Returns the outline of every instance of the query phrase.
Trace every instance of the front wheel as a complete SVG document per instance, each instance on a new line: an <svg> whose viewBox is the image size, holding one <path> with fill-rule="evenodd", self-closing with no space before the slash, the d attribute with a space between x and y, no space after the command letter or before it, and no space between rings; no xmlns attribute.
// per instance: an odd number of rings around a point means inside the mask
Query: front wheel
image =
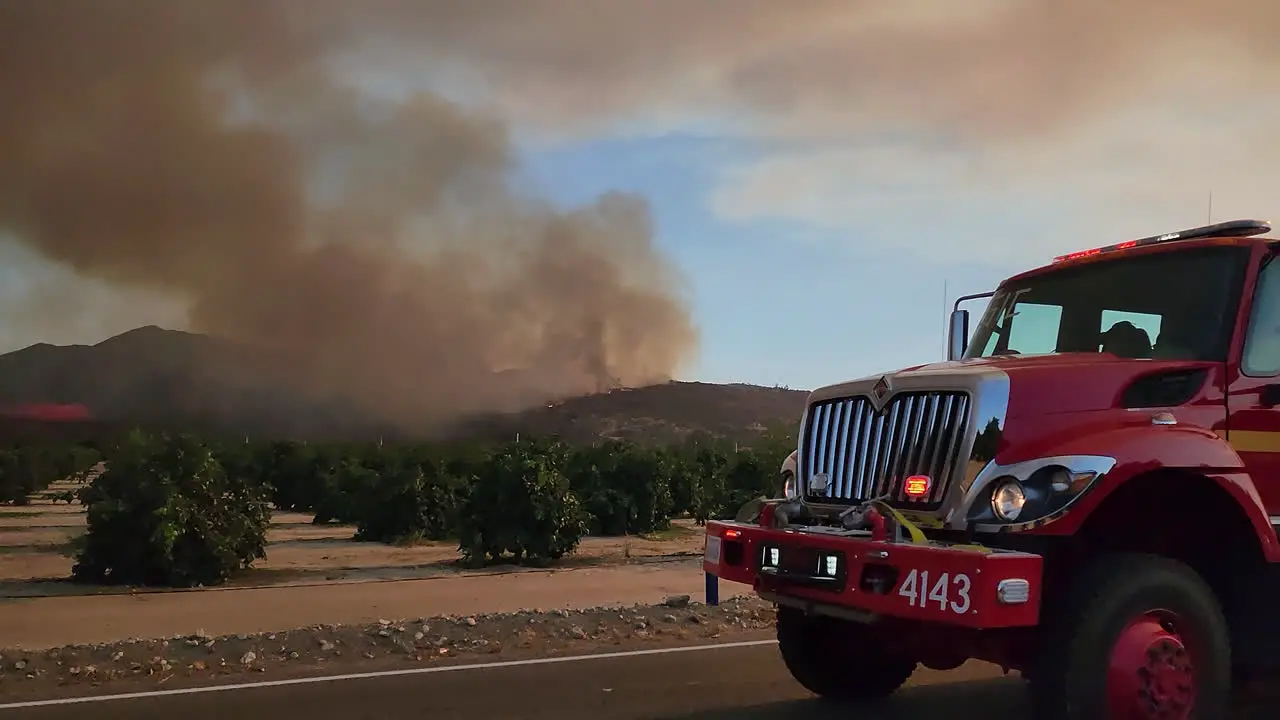
<svg viewBox="0 0 1280 720"><path fill-rule="evenodd" d="M915 660L883 655L884 644L875 640L870 627L854 622L806 614L793 608L779 607L777 614L777 634L780 651L785 664L795 680L811 692L825 699L844 701L878 700L889 696L909 679L917 665Z"/></svg>
<svg viewBox="0 0 1280 720"><path fill-rule="evenodd" d="M1228 716L1231 687L1231 655L1227 624L1213 591L1189 567L1166 558L1146 555L1126 555L1101 559L1072 581L1072 589L1058 606L1050 608L1030 682L1039 717L1048 720L1143 720L1161 718L1172 720L1214 720Z"/></svg>

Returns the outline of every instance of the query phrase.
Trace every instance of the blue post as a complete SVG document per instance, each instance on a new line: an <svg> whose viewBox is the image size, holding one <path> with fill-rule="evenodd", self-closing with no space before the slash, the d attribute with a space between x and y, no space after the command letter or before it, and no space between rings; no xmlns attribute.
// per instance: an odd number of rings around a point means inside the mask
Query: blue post
<svg viewBox="0 0 1280 720"><path fill-rule="evenodd" d="M719 594L718 577L710 572L704 572L706 583L705 587L706 605L711 606L718 606L719 602Z"/></svg>

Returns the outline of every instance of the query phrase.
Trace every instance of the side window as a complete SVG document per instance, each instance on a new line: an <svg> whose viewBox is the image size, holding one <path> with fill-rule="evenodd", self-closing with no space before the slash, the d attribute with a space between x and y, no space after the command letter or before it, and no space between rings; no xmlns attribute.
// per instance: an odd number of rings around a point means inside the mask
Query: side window
<svg viewBox="0 0 1280 720"><path fill-rule="evenodd" d="M1160 335L1162 320L1160 315L1106 309L1102 311L1100 332L1105 332L1113 327L1118 323L1126 321L1138 329L1146 332L1148 344L1155 344ZM1102 346L1100 342L1099 347L1100 352Z"/></svg>
<svg viewBox="0 0 1280 720"><path fill-rule="evenodd" d="M1017 314L1012 324L1008 346L1011 350L1015 350L1022 354L1044 354L1056 352L1063 310L1061 306L1029 303L1018 303L1016 306Z"/></svg>
<svg viewBox="0 0 1280 720"><path fill-rule="evenodd" d="M1267 377L1280 374L1280 261L1273 259L1261 271L1254 294L1241 368L1245 375L1256 377Z"/></svg>
<svg viewBox="0 0 1280 720"><path fill-rule="evenodd" d="M1056 352L1063 311L1062 307L1054 305L1019 302L1014 305L1012 317L1006 316L1005 322L1009 324L1009 336L1007 347L1010 351L1025 355L1036 354L1044 354ZM984 356L992 356L999 338L998 334L993 333L983 351Z"/></svg>

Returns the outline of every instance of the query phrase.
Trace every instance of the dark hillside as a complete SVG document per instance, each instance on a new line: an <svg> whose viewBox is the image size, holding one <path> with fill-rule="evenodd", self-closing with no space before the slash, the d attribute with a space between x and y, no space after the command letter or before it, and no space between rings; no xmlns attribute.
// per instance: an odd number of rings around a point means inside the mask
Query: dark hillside
<svg viewBox="0 0 1280 720"><path fill-rule="evenodd" d="M39 344L0 356L0 435L10 437L43 431L30 421L48 413L67 412L46 406L83 405L85 417L68 418L60 434L136 425L210 433L318 439L399 436L406 434L359 417L344 407L312 401L287 388L287 373L273 367L268 357L216 338L150 326L129 331L94 345L60 346ZM673 382L640 388L622 388L505 414L491 414L463 420L448 435L501 439L517 434L557 436L576 443L604 437L666 442L702 433L746 441L767 426L797 423L807 394L802 391L737 384L722 385L692 382Z"/></svg>

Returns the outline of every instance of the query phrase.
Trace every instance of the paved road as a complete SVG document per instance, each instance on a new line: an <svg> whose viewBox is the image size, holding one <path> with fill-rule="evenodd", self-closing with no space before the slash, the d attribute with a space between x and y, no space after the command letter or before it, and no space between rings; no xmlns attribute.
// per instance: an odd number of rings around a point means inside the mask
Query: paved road
<svg viewBox="0 0 1280 720"><path fill-rule="evenodd" d="M996 717L1019 720L1029 717L1020 680L992 676L986 666L968 667L950 674L923 672L885 707L832 709L810 698L790 680L772 645L534 665L476 669L420 675L406 675L13 710L0 710L0 720L81 720L115 718L134 720L210 720L300 717L310 720L354 720L425 717L435 720L495 720L502 718L533 720L819 720L832 718L963 720Z"/></svg>

